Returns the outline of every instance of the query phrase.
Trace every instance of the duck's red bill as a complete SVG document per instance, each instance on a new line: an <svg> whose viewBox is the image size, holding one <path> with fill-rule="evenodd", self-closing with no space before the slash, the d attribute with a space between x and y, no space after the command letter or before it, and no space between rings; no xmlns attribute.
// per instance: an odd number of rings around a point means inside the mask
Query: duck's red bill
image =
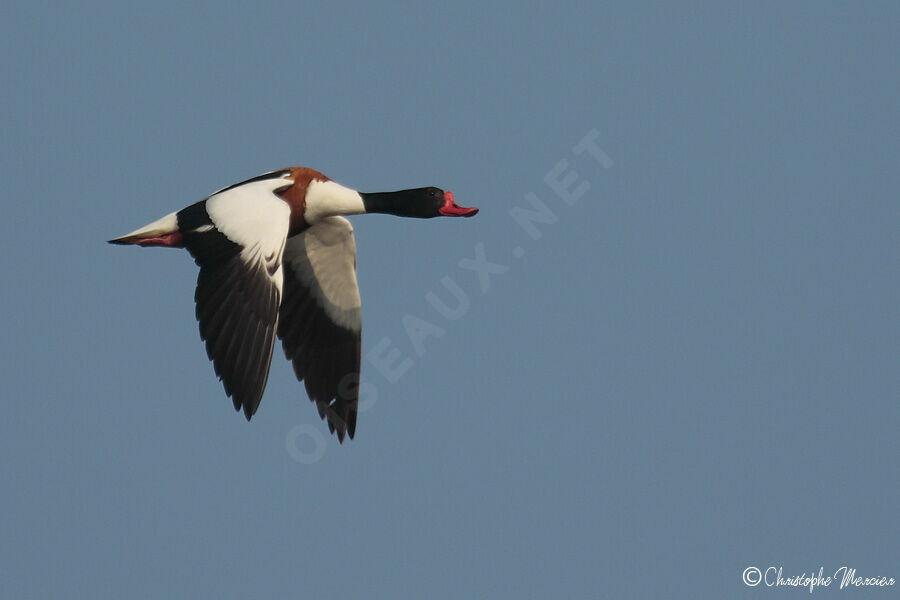
<svg viewBox="0 0 900 600"><path fill-rule="evenodd" d="M464 207L457 205L454 201L452 192L448 191L444 191L444 205L439 210L440 214L446 216L455 216L470 217L478 213L479 209L475 207Z"/></svg>

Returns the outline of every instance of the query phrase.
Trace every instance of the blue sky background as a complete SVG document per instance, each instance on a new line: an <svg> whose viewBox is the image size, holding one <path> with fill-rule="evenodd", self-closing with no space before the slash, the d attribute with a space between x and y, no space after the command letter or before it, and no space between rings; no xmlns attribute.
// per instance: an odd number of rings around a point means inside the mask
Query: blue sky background
<svg viewBox="0 0 900 600"><path fill-rule="evenodd" d="M0 22L3 207L2 386L5 414L0 423L0 581L6 597L218 597L415 598L762 597L740 581L745 567L783 566L785 575L847 566L900 579L898 318L898 5L894 3L687 3L682 5L559 3L553 8L478 2L430 8L403 2L380 7L157 3L139 8L92 2L44 6L14 1ZM233 182L292 163L308 165L364 192L433 185L453 190L459 203L482 208L476 219L403 220L384 216L355 217L366 354L385 338L412 366L394 384L365 360L366 394L355 441L336 445L277 348L266 395L252 424L234 412L206 358L193 315L194 264L185 252L109 247L105 242ZM556 216L535 241L509 214L534 193ZM590 188L570 207L544 181L560 162ZM464 291L469 305L457 321L446 320L425 298L430 291L452 304L444 276ZM481 288L477 272L458 266L480 243L488 260L508 268ZM403 325L413 316L440 330L417 352ZM611 166L572 150L593 131Z"/></svg>

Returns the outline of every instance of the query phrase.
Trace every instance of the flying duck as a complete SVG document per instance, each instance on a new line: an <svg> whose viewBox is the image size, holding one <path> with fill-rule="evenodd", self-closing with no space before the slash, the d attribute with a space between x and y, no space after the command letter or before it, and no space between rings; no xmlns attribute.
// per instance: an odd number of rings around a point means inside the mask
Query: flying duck
<svg viewBox="0 0 900 600"><path fill-rule="evenodd" d="M316 170L304 167L292 167L266 173L219 190L203 200L108 242L113 244L186 248L200 268L195 295L196 315L209 359L233 404L250 420L257 410L266 386L276 334L299 381L304 381L307 394L340 442L354 437L357 414L361 343L361 302L356 275L356 250L351 223L340 215L379 213L418 218L475 216L479 209L457 206L451 192L432 187L377 193L362 193L339 184Z"/></svg>

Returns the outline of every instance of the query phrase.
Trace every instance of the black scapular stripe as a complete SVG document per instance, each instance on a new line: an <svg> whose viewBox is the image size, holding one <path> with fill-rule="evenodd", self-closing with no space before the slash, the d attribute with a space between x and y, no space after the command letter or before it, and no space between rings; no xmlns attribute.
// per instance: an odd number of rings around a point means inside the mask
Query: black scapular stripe
<svg viewBox="0 0 900 600"><path fill-rule="evenodd" d="M237 187L254 182L283 177L290 173L290 169L283 169L275 171L267 172L249 179L233 184L218 191L212 195L217 195Z"/></svg>

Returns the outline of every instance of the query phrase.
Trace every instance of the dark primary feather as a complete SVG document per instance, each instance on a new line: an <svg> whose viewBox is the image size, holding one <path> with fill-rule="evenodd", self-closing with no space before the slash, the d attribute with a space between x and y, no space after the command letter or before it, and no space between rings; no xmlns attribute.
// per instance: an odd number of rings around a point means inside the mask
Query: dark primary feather
<svg viewBox="0 0 900 600"><path fill-rule="evenodd" d="M195 294L196 311L201 337L206 343L207 354L212 361L216 373L222 381L227 395L231 397L237 410L242 408L248 421L256 411L264 391L269 371L278 321L279 292L270 275L265 259L252 251L242 254L243 249L214 228L200 232L190 230L212 224L201 202L184 210L178 216L180 226L191 225L185 234L185 245L200 267Z"/></svg>

